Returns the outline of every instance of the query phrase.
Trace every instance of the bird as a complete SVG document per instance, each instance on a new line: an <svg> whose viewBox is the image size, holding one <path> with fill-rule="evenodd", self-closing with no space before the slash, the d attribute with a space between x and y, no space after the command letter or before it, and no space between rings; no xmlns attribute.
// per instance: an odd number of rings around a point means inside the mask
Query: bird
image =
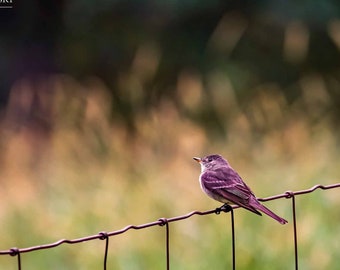
<svg viewBox="0 0 340 270"><path fill-rule="evenodd" d="M201 165L201 173L199 177L199 180L201 188L209 197L225 204L234 204L244 208L258 215L262 215L261 211L282 224L286 224L288 222L274 213L258 201L258 200L252 191L242 179L239 175L221 155L213 154L214 155L209 155L202 158L196 157L192 158Z"/></svg>

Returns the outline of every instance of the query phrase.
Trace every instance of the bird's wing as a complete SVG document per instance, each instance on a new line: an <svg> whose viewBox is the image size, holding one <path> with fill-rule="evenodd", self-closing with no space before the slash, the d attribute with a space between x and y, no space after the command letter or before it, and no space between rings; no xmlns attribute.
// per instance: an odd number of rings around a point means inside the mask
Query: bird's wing
<svg viewBox="0 0 340 270"><path fill-rule="evenodd" d="M207 190L221 198L223 198L232 203L236 204L245 208L257 214L260 214L256 209L249 205L249 201L250 197L255 197L253 193L247 185L243 181L236 171L230 168L223 168L209 171L201 175L202 184Z"/></svg>
<svg viewBox="0 0 340 270"><path fill-rule="evenodd" d="M212 170L202 175L204 178L204 182L206 188L213 190L225 190L238 196L243 199L247 200L250 196L254 196L253 192L250 189L243 181L236 171L230 168L221 168Z"/></svg>

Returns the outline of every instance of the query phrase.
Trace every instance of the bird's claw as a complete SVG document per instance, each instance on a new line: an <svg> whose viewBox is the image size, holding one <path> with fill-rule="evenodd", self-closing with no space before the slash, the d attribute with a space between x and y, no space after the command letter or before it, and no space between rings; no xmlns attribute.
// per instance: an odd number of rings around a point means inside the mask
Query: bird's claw
<svg viewBox="0 0 340 270"><path fill-rule="evenodd" d="M228 204L226 203L219 208L221 210L219 211L227 212L225 213L232 211L232 207Z"/></svg>

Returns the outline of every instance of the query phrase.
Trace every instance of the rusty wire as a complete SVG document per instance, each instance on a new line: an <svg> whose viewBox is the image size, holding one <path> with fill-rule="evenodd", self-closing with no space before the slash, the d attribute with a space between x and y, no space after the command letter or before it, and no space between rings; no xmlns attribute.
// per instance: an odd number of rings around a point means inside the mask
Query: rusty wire
<svg viewBox="0 0 340 270"><path fill-rule="evenodd" d="M204 211L193 211L187 214L180 216L168 218L161 218L156 221L151 222L139 225L129 225L119 230L108 232L100 232L97 234L75 239L62 239L52 243L28 247L26 248L11 248L7 250L0 250L0 255L8 255L17 257L17 269L22 270L21 258L21 254L40 250L54 248L63 244L75 244L99 239L100 240L105 240L104 261L104 270L106 270L109 242L109 237L122 234L132 229L137 230L155 226L165 226L165 239L166 261L166 269L170 270L170 253L169 240L170 236L169 223L175 222L189 218L195 215L203 216L213 214L219 214L222 212L231 212L231 217L232 265L232 269L235 269L236 260L235 243L235 239L234 216L233 209L239 208L239 206L233 205L231 206L225 205L223 206L212 210ZM318 189L326 190L340 187L340 183L330 185L325 186L323 185L316 185L308 189L296 191L288 191L284 193L264 198L258 198L258 200L263 202L267 201L276 200L281 198L292 199L292 204L293 228L295 267L296 270L298 269L298 252L297 229L295 196L302 195L313 192Z"/></svg>

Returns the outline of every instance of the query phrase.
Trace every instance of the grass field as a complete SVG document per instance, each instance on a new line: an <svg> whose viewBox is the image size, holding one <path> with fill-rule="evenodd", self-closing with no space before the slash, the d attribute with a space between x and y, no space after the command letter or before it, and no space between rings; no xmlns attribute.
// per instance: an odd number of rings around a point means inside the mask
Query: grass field
<svg viewBox="0 0 340 270"><path fill-rule="evenodd" d="M0 250L15 247L25 247L52 242L64 238L74 238L119 229L129 224L140 224L166 217L178 216L194 210L207 210L221 206L201 192L198 182L200 168L191 158L215 152L224 155L258 196L264 197L292 190L306 189L316 184L329 184L340 182L340 155L337 135L333 130L330 116L309 96L288 105L284 97L271 87L263 86L263 91L242 108L227 95L215 91L216 111L226 132L222 134L213 133L187 115L205 105L204 92L196 90L180 93L181 108L169 100L162 101L149 110L139 114L135 120L136 131L132 135L120 119L111 119L110 95L101 82L89 84L85 95L81 90L82 86L69 79L55 77L58 85L53 104L53 128L47 134L32 126L13 127L3 120L1 137L0 228L1 233ZM260 217L241 209L235 211L236 233L237 269L293 269L294 257L291 205L289 200L282 199L266 203L268 207L289 221L288 225L282 226L266 216ZM297 198L297 210L300 269L338 269L340 250L339 209L340 201L339 190L313 192L309 195ZM170 225L171 269L228 269L230 262L230 230L229 213L192 218ZM155 227L140 231L132 231L110 239L108 269L165 269L164 228ZM22 255L23 269L102 269L104 242L98 240L71 246L65 245L52 249ZM9 256L0 256L0 269L16 269L16 259ZM73 89L72 96L66 93L69 88Z"/></svg>

